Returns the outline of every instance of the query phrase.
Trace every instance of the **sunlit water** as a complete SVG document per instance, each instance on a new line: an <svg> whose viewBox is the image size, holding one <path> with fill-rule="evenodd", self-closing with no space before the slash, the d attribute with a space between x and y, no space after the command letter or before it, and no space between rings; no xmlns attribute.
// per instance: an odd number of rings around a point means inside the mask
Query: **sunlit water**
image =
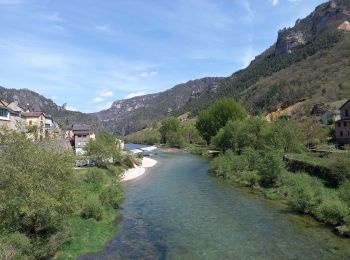
<svg viewBox="0 0 350 260"><path fill-rule="evenodd" d="M208 162L201 158L188 154L180 153L162 153L154 157L159 163L144 176L126 185L125 190L125 201L120 211L121 219L117 225L117 233L102 253L81 256L80 259L350 259L350 240L340 238L336 236L328 229L307 217L300 216L290 211L286 207L264 199L248 192L244 189L230 185L208 174Z"/></svg>

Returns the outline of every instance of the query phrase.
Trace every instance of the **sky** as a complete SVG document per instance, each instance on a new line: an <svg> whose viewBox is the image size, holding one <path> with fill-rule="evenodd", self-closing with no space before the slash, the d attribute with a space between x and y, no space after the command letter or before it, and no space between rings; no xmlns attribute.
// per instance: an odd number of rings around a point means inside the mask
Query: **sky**
<svg viewBox="0 0 350 260"><path fill-rule="evenodd" d="M234 72L247 66L252 59L270 46L276 41L278 29L293 26L296 20L306 16L325 0L98 0L0 0L0 85L9 88L27 88L50 98L60 106L67 101L69 109L85 112L93 112L108 108L116 100L163 91L181 83L204 77L215 76L229 76Z"/></svg>

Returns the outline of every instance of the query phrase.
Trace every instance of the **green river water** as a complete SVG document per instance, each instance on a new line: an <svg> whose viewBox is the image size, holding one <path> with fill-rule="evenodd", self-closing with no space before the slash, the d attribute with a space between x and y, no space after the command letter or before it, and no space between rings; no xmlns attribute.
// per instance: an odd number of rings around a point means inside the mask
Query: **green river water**
<svg viewBox="0 0 350 260"><path fill-rule="evenodd" d="M127 184L125 188L125 201L120 211L120 218L116 224L117 234L106 246L105 250L97 254L82 255L79 259L350 259L350 239L340 238L333 234L331 230L307 217L298 215L279 203L267 200L259 196L249 193L247 189L233 186L208 174L209 162L197 156L184 153L161 153L153 158L159 161L157 165L140 178Z"/></svg>

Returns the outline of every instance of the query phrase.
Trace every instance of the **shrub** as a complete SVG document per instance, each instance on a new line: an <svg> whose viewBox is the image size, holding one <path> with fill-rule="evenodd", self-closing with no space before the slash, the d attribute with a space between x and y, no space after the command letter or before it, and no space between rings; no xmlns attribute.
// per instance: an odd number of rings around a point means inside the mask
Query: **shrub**
<svg viewBox="0 0 350 260"><path fill-rule="evenodd" d="M258 167L260 163L261 157L258 151L257 151L250 147L247 147L243 149L241 156L243 160L247 163L247 166L250 171L256 170Z"/></svg>
<svg viewBox="0 0 350 260"><path fill-rule="evenodd" d="M121 187L118 185L112 185L114 186L109 186L102 189L100 193L99 198L102 204L103 205L108 207L108 206L112 207L116 209L119 208L119 202L121 201L122 197Z"/></svg>
<svg viewBox="0 0 350 260"><path fill-rule="evenodd" d="M330 158L331 162L331 166L330 167L333 174L336 178L339 185L340 185L346 181L346 180L350 180L350 155L348 154L337 154L335 155L331 155Z"/></svg>
<svg viewBox="0 0 350 260"><path fill-rule="evenodd" d="M289 195L288 199L293 207L300 212L304 213L308 213L310 214L314 213L317 207L323 200L324 188L323 184L318 178L310 176L304 173L295 174L295 177L290 181L289 186Z"/></svg>
<svg viewBox="0 0 350 260"><path fill-rule="evenodd" d="M216 175L224 178L229 179L239 176L247 167L246 161L242 159L242 157L235 154L230 150L229 150L224 154L222 154L213 160L212 165L212 170Z"/></svg>
<svg viewBox="0 0 350 260"><path fill-rule="evenodd" d="M343 183L340 187L338 191L339 196L342 201L346 203L346 204L350 209L350 181L346 181L348 182Z"/></svg>
<svg viewBox="0 0 350 260"><path fill-rule="evenodd" d="M128 153L124 156L123 161L124 165L128 167L129 168L133 168L137 163L137 162L132 154Z"/></svg>
<svg viewBox="0 0 350 260"><path fill-rule="evenodd" d="M284 166L283 161L280 155L276 153L272 152L267 152L267 153L262 159L258 167L258 173L260 177L260 181L259 181L261 186L266 187L276 186L280 178L281 174L284 169Z"/></svg>
<svg viewBox="0 0 350 260"><path fill-rule="evenodd" d="M247 185L247 186L252 188L254 187L258 187L259 185L259 176L257 172L255 171L244 171L241 176L241 179L243 183Z"/></svg>
<svg viewBox="0 0 350 260"><path fill-rule="evenodd" d="M87 219L92 218L98 221L102 220L103 216L103 208L100 201L98 197L92 195L87 198L86 197L86 201L83 206L81 213L81 217Z"/></svg>
<svg viewBox="0 0 350 260"><path fill-rule="evenodd" d="M345 219L349 214L349 209L346 204L336 197L330 197L326 198L325 198L315 211L315 214L316 218L327 223L334 225L341 225L345 223Z"/></svg>
<svg viewBox="0 0 350 260"><path fill-rule="evenodd" d="M26 259L26 255L31 251L31 247L32 247L30 239L22 233L16 232L14 233L4 235L6 236L0 237L0 258L3 259Z"/></svg>
<svg viewBox="0 0 350 260"><path fill-rule="evenodd" d="M105 171L101 169L95 168L90 168L84 176L83 178L85 182L86 182L93 185L96 189L100 188L105 182L106 177L105 175Z"/></svg>

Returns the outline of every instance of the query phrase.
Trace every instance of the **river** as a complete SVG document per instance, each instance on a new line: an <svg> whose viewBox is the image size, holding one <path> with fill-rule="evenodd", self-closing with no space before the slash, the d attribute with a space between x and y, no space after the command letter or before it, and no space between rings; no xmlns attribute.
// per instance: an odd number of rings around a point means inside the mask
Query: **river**
<svg viewBox="0 0 350 260"><path fill-rule="evenodd" d="M160 162L140 178L126 185L125 190L125 200L121 209L115 237L108 244L102 253L83 255L78 259L350 259L350 240L337 237L327 228L308 217L298 215L289 210L286 206L276 202L270 201L249 192L244 188L233 186L208 174L208 161L199 157L184 153L161 153L153 157Z"/></svg>

